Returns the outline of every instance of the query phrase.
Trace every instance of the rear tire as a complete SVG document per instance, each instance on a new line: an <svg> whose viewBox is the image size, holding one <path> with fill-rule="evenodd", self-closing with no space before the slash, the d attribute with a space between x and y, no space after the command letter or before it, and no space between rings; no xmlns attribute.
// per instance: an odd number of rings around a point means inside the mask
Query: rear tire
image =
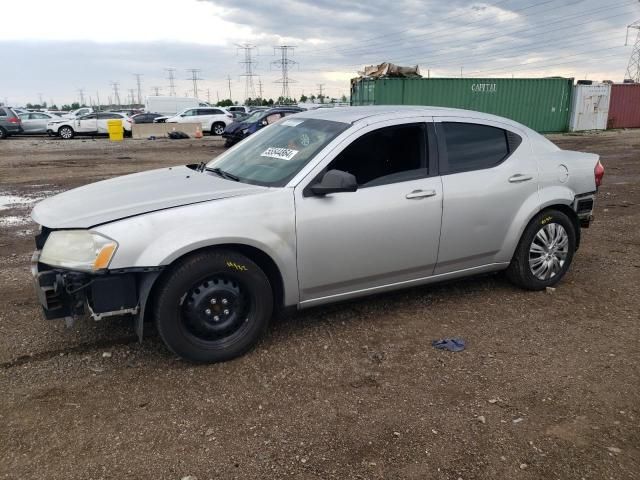
<svg viewBox="0 0 640 480"><path fill-rule="evenodd" d="M569 268L572 261L576 245L576 236L575 225L566 214L558 210L546 210L535 216L524 231L510 264L506 271L507 276L511 282L525 289L532 290L541 290L556 284L563 278Z"/></svg>
<svg viewBox="0 0 640 480"><path fill-rule="evenodd" d="M58 131L58 135L62 138L66 140L72 139L73 138L75 134L74 130L70 127L66 126L62 126Z"/></svg>
<svg viewBox="0 0 640 480"><path fill-rule="evenodd" d="M219 136L223 134L226 127L227 126L223 123L221 122L217 122L212 125L211 131L211 135Z"/></svg>
<svg viewBox="0 0 640 480"><path fill-rule="evenodd" d="M159 282L155 295L154 315L159 335L171 351L184 358L194 362L207 363L226 361L244 354L254 346L265 331L273 312L273 294L268 278L256 264L246 257L233 251L220 250L200 253L186 258L170 268Z"/></svg>
<svg viewBox="0 0 640 480"><path fill-rule="evenodd" d="M0 139L4 139L8 138L9 135L8 134L1 126L0 129Z"/></svg>

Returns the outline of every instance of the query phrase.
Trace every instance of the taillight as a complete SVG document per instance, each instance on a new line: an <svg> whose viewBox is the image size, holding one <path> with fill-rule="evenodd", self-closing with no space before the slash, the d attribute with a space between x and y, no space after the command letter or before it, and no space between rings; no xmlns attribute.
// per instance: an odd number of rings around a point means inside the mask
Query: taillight
<svg viewBox="0 0 640 480"><path fill-rule="evenodd" d="M12 117L8 119L8 122L11 123L15 124L19 124L21 123L21 119L17 117Z"/></svg>
<svg viewBox="0 0 640 480"><path fill-rule="evenodd" d="M599 160L598 162L594 168L594 174L596 187L598 187L601 185L602 181L605 171L604 167Z"/></svg>

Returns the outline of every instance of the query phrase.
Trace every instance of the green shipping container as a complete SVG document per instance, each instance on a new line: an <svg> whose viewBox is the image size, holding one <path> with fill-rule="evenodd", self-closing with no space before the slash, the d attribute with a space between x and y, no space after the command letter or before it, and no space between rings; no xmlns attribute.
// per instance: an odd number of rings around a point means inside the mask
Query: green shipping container
<svg viewBox="0 0 640 480"><path fill-rule="evenodd" d="M515 120L539 132L562 132L568 130L573 78L543 78L537 79L517 78L383 78L381 79L357 79L352 82L351 99L352 105L421 105L459 108L490 113Z"/></svg>

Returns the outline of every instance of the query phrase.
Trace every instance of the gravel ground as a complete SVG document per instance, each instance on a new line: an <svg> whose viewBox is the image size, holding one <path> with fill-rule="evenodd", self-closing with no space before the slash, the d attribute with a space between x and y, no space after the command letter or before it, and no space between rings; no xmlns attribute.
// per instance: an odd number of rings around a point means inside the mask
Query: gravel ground
<svg viewBox="0 0 640 480"><path fill-rule="evenodd" d="M173 357L154 335L137 344L128 320L81 321L69 330L60 321L42 321L28 271L35 227L27 217L33 203L47 195L116 175L158 167L208 160L223 150L219 139L134 141L113 144L104 139L63 141L43 138L13 138L0 144L0 479L179 479L191 475L199 480L219 478L390 479L638 479L640 468L640 339L638 288L640 284L640 130L549 137L563 148L599 153L607 169L591 228L583 231L582 245L567 276L554 292L526 292L513 287L500 275L485 276L308 310L274 322L260 345L248 355L228 363L197 367ZM459 335L468 341L467 349L459 353L436 351L430 345L431 339Z"/></svg>

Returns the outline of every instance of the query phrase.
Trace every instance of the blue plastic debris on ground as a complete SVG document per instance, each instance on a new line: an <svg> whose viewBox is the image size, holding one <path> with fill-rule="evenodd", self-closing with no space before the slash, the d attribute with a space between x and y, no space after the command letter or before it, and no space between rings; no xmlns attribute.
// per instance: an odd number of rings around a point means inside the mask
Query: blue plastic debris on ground
<svg viewBox="0 0 640 480"><path fill-rule="evenodd" d="M454 352L458 352L465 349L465 341L461 338L458 337L454 338L446 338L439 340L432 340L432 346L438 349L446 350Z"/></svg>

